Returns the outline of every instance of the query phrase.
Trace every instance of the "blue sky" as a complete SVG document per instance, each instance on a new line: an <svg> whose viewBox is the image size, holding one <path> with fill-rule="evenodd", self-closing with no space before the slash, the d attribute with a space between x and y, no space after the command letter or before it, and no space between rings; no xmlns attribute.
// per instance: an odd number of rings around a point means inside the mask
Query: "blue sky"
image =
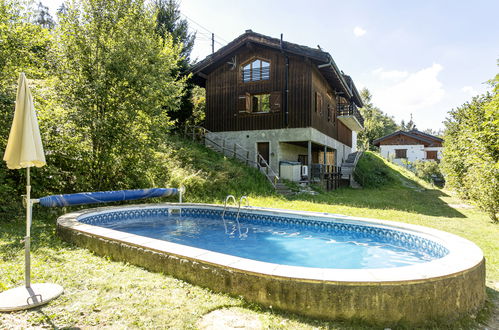
<svg viewBox="0 0 499 330"><path fill-rule="evenodd" d="M453 1L397 1L393 0L307 1L284 0L274 1L255 0L251 1L193 0L184 0L180 2L182 13L189 18L190 27L199 33L192 57L201 60L212 51L208 31L215 33L216 49L237 37L247 29L278 38L282 32L286 41L314 47L318 45L331 54L339 67L353 78L358 88L367 87L373 95L373 103L391 116L399 123L403 119L408 122L411 112L418 129L441 129L448 111L490 88L484 83L498 73L497 59L499 59L499 0ZM45 4L55 8L61 0L44 0Z"/></svg>

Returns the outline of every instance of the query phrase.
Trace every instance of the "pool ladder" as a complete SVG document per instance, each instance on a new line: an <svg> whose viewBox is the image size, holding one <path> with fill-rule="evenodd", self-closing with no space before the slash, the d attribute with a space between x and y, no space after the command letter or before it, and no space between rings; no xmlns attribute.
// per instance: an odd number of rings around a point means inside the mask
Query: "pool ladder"
<svg viewBox="0 0 499 330"><path fill-rule="evenodd" d="M238 229L239 237L242 237L243 235L241 232L241 228L239 220L241 205L243 200L247 201L246 202L246 207L250 206L249 205L249 201L247 196L243 196L239 199L238 208L238 209L236 217L237 229ZM226 235L227 233L228 235L227 224L226 226L225 216L227 208L227 204L230 199L234 200L234 204L236 204L236 198L232 195L228 195L225 200L224 203L224 209L222 214L222 218L224 225ZM247 229L245 235L248 233L248 229Z"/></svg>

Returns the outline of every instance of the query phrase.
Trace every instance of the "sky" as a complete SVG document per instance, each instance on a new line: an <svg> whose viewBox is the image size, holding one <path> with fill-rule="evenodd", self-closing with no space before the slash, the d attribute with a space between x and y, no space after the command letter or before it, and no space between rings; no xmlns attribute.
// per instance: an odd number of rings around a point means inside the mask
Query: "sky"
<svg viewBox="0 0 499 330"><path fill-rule="evenodd" d="M491 89L486 82L498 74L499 44L499 0L454 1L436 0L405 1L371 0L327 1L265 0L240 1L236 0L178 0L183 17L187 19L190 27L198 35L191 58L201 60L211 53L211 33L215 33L215 51L249 29L278 39L283 32L284 40L311 47L320 47L331 54L339 68L352 77L359 91L367 87L373 96L372 102L384 112L393 117L398 124L403 119L406 123L412 115L417 128L438 130L444 128L443 122L448 116L448 111L463 104L474 96ZM60 0L41 0L53 10L61 4Z"/></svg>

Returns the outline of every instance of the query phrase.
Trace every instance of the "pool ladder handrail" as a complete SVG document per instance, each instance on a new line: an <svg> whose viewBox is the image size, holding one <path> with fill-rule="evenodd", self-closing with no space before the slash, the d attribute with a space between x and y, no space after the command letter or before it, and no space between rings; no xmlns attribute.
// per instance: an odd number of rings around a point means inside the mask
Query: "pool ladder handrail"
<svg viewBox="0 0 499 330"><path fill-rule="evenodd" d="M240 237L242 237L240 225L239 219L241 206L243 200L246 200L246 207L249 207L249 201L247 196L242 196L239 200L238 207L238 211L236 217L236 221L238 225L239 238ZM248 232L248 228L246 228L247 230L245 234L245 236Z"/></svg>
<svg viewBox="0 0 499 330"><path fill-rule="evenodd" d="M227 207L227 203L231 198L234 202L235 205L237 203L236 200L236 199L233 195L229 195L225 198L224 205L224 209L222 214L222 218L224 225L226 235L228 232L226 222L224 216L225 218L225 215Z"/></svg>

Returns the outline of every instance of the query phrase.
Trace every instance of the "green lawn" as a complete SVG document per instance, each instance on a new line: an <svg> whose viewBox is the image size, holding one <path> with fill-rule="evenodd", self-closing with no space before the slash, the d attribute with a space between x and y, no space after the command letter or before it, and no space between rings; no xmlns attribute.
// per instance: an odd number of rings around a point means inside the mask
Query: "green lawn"
<svg viewBox="0 0 499 330"><path fill-rule="evenodd" d="M43 326L58 328L62 327L155 328L195 328L202 317L209 312L225 308L232 308L242 315L258 320L263 328L309 329L316 328L331 329L368 328L359 324L313 320L275 311L250 304L239 298L215 293L189 284L165 275L151 272L141 268L95 256L91 252L61 241L55 234L55 224L56 214L43 213L36 207L33 229L33 282L56 282L65 288L65 294L45 307L27 311L0 314L0 328ZM487 260L487 280L489 300L499 300L499 226L492 224L485 214L474 208L469 208L460 200L447 191L434 188L416 179L405 171L391 167L401 181L382 188L355 190L347 188L331 192L323 192L317 196L299 195L288 199L283 197L270 195L261 198L249 192L251 205L278 208L336 213L397 221L427 226L454 233L473 241L482 248ZM0 222L0 291L23 284L24 256L21 240L24 235L24 219L20 217L12 220ZM467 319L455 324L444 326L448 328L485 328L480 322L485 321L493 308L489 302L488 307L475 321ZM189 193L185 197L189 202Z"/></svg>

